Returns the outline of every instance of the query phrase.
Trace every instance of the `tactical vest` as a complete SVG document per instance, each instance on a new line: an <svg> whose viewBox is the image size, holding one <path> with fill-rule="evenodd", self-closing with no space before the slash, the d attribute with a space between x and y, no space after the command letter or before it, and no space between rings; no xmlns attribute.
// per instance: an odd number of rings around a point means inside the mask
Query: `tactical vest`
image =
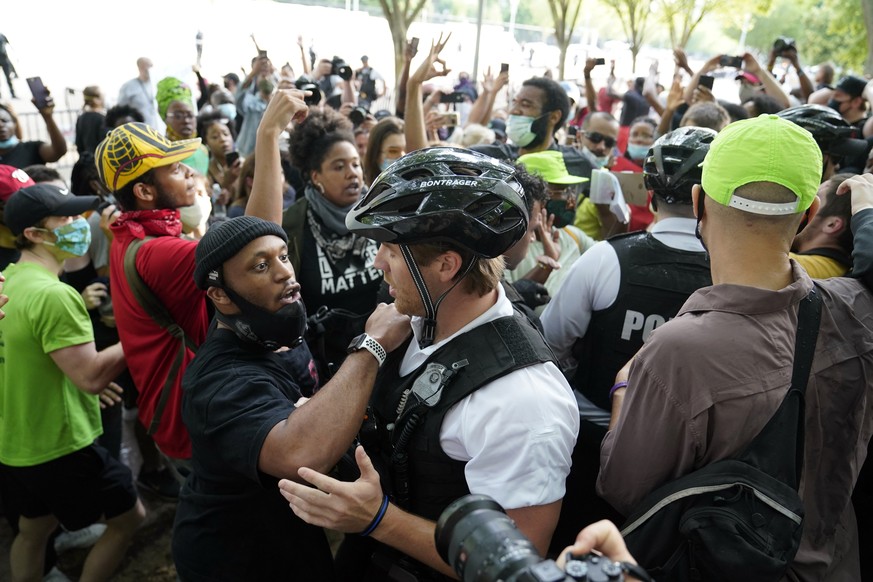
<svg viewBox="0 0 873 582"><path fill-rule="evenodd" d="M608 390L614 384L616 374L640 348L653 330L675 316L686 300L695 290L711 284L710 266L706 253L675 249L660 242L649 233L637 232L614 237L608 240L616 252L620 268L620 285L616 300L609 308L593 312L585 336L576 341L572 352L579 365L571 384L599 408L610 410Z"/></svg>
<svg viewBox="0 0 873 582"><path fill-rule="evenodd" d="M390 354L376 381L377 389L371 400L371 408L376 425L374 438L361 438L381 475L383 487L395 503L414 514L436 521L448 504L469 493L464 474L465 462L452 459L443 452L439 442L440 430L444 417L451 407L481 387L516 370L543 362L556 361L540 333L517 310L514 315L500 318L477 327L457 337L439 349L420 367L402 379L399 375L399 365L406 351L403 347Z"/></svg>

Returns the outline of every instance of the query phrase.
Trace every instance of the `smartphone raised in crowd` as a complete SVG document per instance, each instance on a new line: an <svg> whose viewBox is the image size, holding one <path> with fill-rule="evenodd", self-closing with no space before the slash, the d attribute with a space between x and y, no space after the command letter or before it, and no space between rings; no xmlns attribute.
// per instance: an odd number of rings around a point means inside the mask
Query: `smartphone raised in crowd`
<svg viewBox="0 0 873 582"><path fill-rule="evenodd" d="M49 93L42 81L40 77L32 77L26 79L28 85L36 104L37 109L42 109L48 106Z"/></svg>
<svg viewBox="0 0 873 582"><path fill-rule="evenodd" d="M605 58L599 58L595 59L595 65L604 65L605 63Z"/></svg>
<svg viewBox="0 0 873 582"><path fill-rule="evenodd" d="M442 122L444 126L449 127L454 127L459 125L459 112L446 112L442 114Z"/></svg>
<svg viewBox="0 0 873 582"><path fill-rule="evenodd" d="M743 64L743 57L739 56L721 55L719 61L719 65L723 67L742 68Z"/></svg>
<svg viewBox="0 0 873 582"><path fill-rule="evenodd" d="M449 93L442 93L440 96L440 103L461 103L465 101L467 94L463 92L453 92Z"/></svg>
<svg viewBox="0 0 873 582"><path fill-rule="evenodd" d="M714 77L707 75L702 75L699 77L698 86L705 87L711 91L713 87L714 81Z"/></svg>
<svg viewBox="0 0 873 582"><path fill-rule="evenodd" d="M229 167L233 165L240 156L239 152L235 151L232 151L225 154L226 165Z"/></svg>
<svg viewBox="0 0 873 582"><path fill-rule="evenodd" d="M410 45L414 53L418 50L419 42L419 38L417 37L413 37L410 42Z"/></svg>
<svg viewBox="0 0 873 582"><path fill-rule="evenodd" d="M509 64L507 63L501 63L501 67L500 72L503 73L507 73L509 69Z"/></svg>

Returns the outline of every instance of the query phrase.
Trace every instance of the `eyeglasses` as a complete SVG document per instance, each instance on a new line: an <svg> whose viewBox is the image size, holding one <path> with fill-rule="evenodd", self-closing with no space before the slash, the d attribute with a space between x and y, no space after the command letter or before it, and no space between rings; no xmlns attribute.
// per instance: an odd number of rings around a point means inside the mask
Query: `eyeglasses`
<svg viewBox="0 0 873 582"><path fill-rule="evenodd" d="M598 132L586 132L584 135L585 138L596 144L603 142L608 148L614 147L616 143L616 139L611 137L605 136Z"/></svg>
<svg viewBox="0 0 873 582"><path fill-rule="evenodd" d="M191 120L195 118L195 114L188 112L172 112L167 114L167 119L186 120Z"/></svg>
<svg viewBox="0 0 873 582"><path fill-rule="evenodd" d="M563 186L550 184L546 187L550 197L554 198L559 197L568 200L575 200L578 189L578 185L573 185Z"/></svg>

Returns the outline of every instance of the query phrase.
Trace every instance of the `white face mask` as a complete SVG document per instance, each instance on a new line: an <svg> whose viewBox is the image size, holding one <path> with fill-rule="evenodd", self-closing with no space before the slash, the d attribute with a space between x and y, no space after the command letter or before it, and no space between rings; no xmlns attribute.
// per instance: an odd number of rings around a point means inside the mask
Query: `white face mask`
<svg viewBox="0 0 873 582"><path fill-rule="evenodd" d="M595 164L598 168L602 168L606 167L609 159L609 155L597 157L590 149L583 145L582 150L587 153L595 160Z"/></svg>
<svg viewBox="0 0 873 582"><path fill-rule="evenodd" d="M189 232L205 225L212 211L212 202L208 196L203 196L197 195L194 205L179 208L181 221L185 230Z"/></svg>
<svg viewBox="0 0 873 582"><path fill-rule="evenodd" d="M536 134L531 131L532 124L537 118L529 116L509 115L507 122L507 127L506 131L507 135L516 146L523 147L529 146L536 137Z"/></svg>

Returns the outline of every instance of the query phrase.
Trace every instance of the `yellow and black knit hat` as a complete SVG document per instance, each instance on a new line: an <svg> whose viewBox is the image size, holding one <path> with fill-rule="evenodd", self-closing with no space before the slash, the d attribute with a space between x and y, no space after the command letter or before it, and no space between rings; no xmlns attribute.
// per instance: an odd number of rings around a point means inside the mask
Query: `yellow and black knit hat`
<svg viewBox="0 0 873 582"><path fill-rule="evenodd" d="M96 163L99 176L111 192L116 192L133 180L141 176L151 169L168 165L186 159L198 149L201 142L200 138L176 141L171 141L154 129L143 123L135 122L122 125L112 130L98 146L96 152Z"/></svg>

